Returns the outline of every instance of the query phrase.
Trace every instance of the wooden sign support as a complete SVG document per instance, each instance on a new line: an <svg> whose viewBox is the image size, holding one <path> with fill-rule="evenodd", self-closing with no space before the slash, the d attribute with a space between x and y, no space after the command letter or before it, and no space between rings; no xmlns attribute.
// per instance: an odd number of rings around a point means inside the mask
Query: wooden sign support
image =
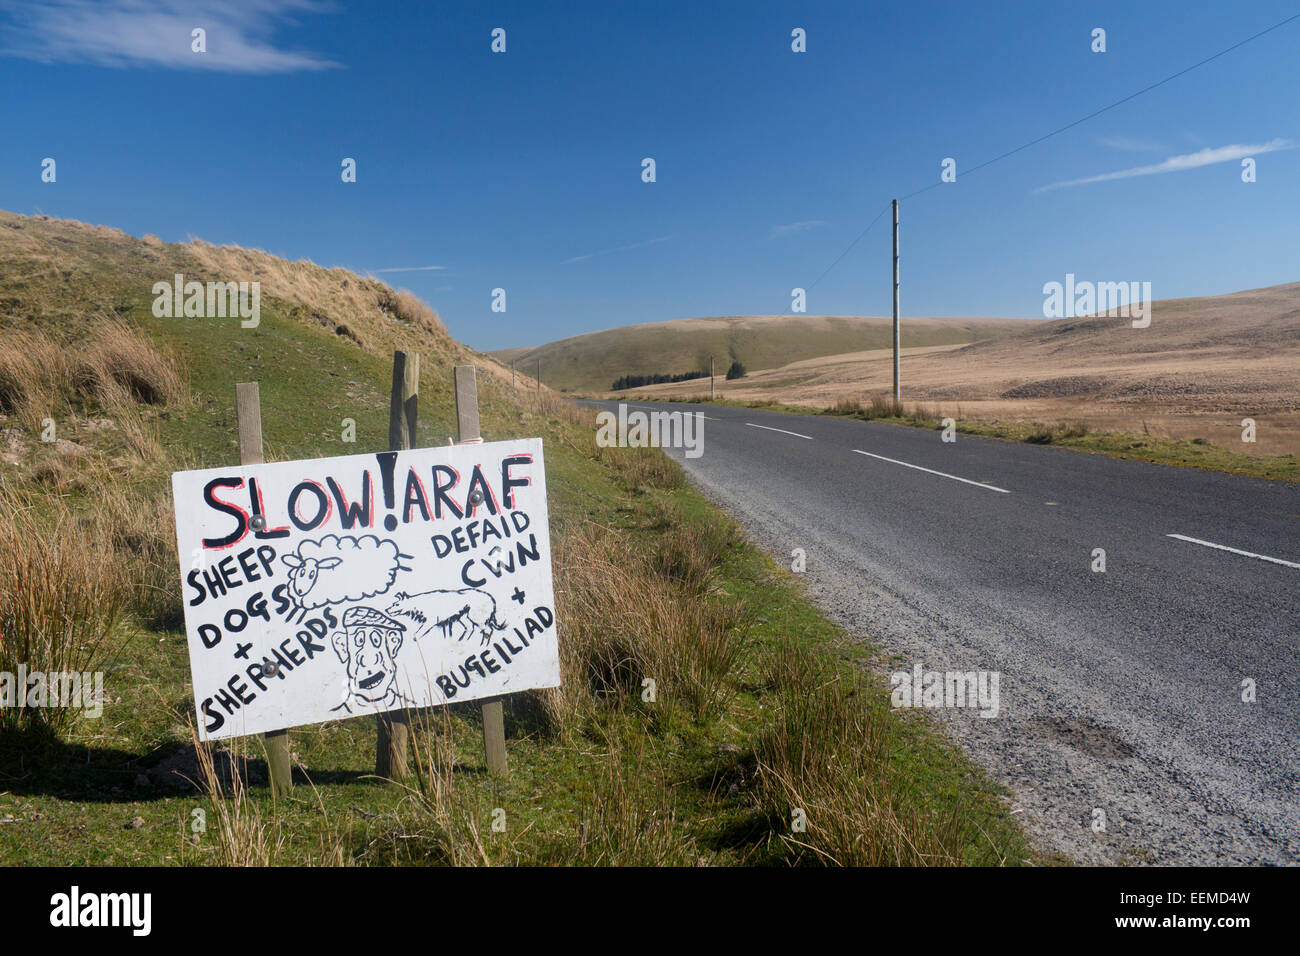
<svg viewBox="0 0 1300 956"><path fill-rule="evenodd" d="M241 464L264 464L260 410L260 395L258 383L236 383L236 410ZM292 776L288 729L267 732L263 737L272 793L274 797L288 796L292 787Z"/></svg>
<svg viewBox="0 0 1300 956"><path fill-rule="evenodd" d="M409 450L415 446L418 416L419 354L395 351L390 406L389 451ZM408 774L408 756L410 736L410 711L404 709L377 715L376 776L392 780L403 780Z"/></svg>
<svg viewBox="0 0 1300 956"><path fill-rule="evenodd" d="M456 366L454 372L454 383L459 443L481 442L476 379L476 367L472 366ZM482 700L482 717L486 763L490 773L503 775L507 773L507 760L504 729L503 702L501 696ZM540 388L540 360L538 380Z"/></svg>

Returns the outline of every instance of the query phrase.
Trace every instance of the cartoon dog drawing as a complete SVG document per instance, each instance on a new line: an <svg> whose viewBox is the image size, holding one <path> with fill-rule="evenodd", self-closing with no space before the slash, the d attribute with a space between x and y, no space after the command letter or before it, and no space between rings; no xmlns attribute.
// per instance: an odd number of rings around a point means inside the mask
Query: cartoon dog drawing
<svg viewBox="0 0 1300 956"><path fill-rule="evenodd" d="M481 646L486 646L494 632L506 629L507 625L498 620L495 599L488 593L479 589L468 588L457 590L434 590L413 594L397 591L394 602L387 608L387 614L396 619L413 623L414 639L418 641L435 632L442 638L462 641L475 631L480 634Z"/></svg>
<svg viewBox="0 0 1300 956"><path fill-rule="evenodd" d="M346 668L347 692L343 702L331 709L349 714L370 713L395 709L412 703L397 690L396 679L397 673L396 658L402 644L405 625L372 608L359 606L347 609L342 618L343 630L330 636L334 651Z"/></svg>

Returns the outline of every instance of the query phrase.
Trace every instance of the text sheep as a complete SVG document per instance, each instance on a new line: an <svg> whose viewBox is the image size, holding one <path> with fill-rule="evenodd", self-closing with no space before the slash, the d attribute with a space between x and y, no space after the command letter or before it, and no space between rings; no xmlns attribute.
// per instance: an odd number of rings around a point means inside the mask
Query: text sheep
<svg viewBox="0 0 1300 956"><path fill-rule="evenodd" d="M281 559L290 569L290 597L298 607L308 610L327 605L356 601L381 594L388 590L400 570L410 570L400 563L407 555L400 554L395 543L372 535L358 537L327 535L319 541L302 541L295 554L284 555Z"/></svg>

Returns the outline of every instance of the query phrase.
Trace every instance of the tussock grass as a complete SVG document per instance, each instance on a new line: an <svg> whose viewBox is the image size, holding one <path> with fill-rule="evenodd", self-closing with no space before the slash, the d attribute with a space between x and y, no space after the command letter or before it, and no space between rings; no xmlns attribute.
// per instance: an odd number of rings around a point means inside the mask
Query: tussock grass
<svg viewBox="0 0 1300 956"><path fill-rule="evenodd" d="M63 343L49 333L31 329L13 328L0 330L0 410L14 415L31 434L41 434L44 419L57 419L78 408L100 410L114 421L126 446L142 458L156 457L159 451L157 428L145 411L145 406L174 407L188 399L188 386L175 360L152 345L140 332L116 318L100 316L91 325L86 335L75 343ZM53 465L45 464L46 478L61 483Z"/></svg>
<svg viewBox="0 0 1300 956"><path fill-rule="evenodd" d="M227 743L201 742L196 731L191 725L191 744L194 748L199 779L193 781L207 798L206 832L215 836L213 858L202 861L230 867L266 867L284 863L291 838L280 815L266 812L262 802L250 790L249 780L250 760L248 749L249 743L262 738L237 738ZM311 790L324 820L312 865L341 866L350 862L345 854L342 837L329 820L318 791L312 785ZM193 843L203 842L195 837L189 837ZM182 860L186 854L182 844Z"/></svg>
<svg viewBox="0 0 1300 956"><path fill-rule="evenodd" d="M95 532L78 526L64 509L46 507L54 513L38 514L33 504L0 487L0 671L15 673L21 663L28 671L89 673L103 668L106 642L126 598L122 576L112 555ZM29 729L38 724L57 731L65 727L71 714L67 708L0 708L0 728Z"/></svg>
<svg viewBox="0 0 1300 956"><path fill-rule="evenodd" d="M174 507L169 493L151 493L129 486L114 486L101 491L102 505L94 514L92 521L101 542L109 545L117 557L129 603L144 623L156 629L183 630L184 620L176 545Z"/></svg>
<svg viewBox="0 0 1300 956"><path fill-rule="evenodd" d="M659 449L647 448L600 447L597 451L596 459L611 468L627 488L635 494L642 494L648 489L670 490L682 487L685 483L685 475L680 466Z"/></svg>
<svg viewBox="0 0 1300 956"><path fill-rule="evenodd" d="M1089 434L1089 430L1084 424L1076 423L1060 423L1050 424L1034 423L1022 439L1029 444L1051 444L1081 438Z"/></svg>
<svg viewBox="0 0 1300 956"><path fill-rule="evenodd" d="M414 293L406 289L398 289L394 297L393 307L399 318L430 334L447 335L447 330L436 312Z"/></svg>
<svg viewBox="0 0 1300 956"><path fill-rule="evenodd" d="M66 353L56 342L39 332L21 329L0 330L0 411L16 416L25 428L34 433L40 433L42 420L53 415L63 405L66 379Z"/></svg>
<svg viewBox="0 0 1300 956"><path fill-rule="evenodd" d="M453 727L448 710L421 711L412 722L413 750L413 780L407 787L409 796L405 813L399 813L385 839L385 852L393 861L456 866L475 866L511 862L510 843L490 836L490 808L482 807L474 793L457 779ZM481 823L487 809L487 826Z"/></svg>
<svg viewBox="0 0 1300 956"><path fill-rule="evenodd" d="M788 848L793 862L842 866L889 866L960 865L963 861L963 840L958 817L937 820L910 807L892 780L890 762L898 744L894 728L881 711L872 707L866 698L870 690L831 668L795 644L788 644L770 659L765 671L780 700L776 723L758 739L756 750L761 795L787 824L778 837ZM804 828L796 828L796 817Z"/></svg>
<svg viewBox="0 0 1300 956"><path fill-rule="evenodd" d="M858 397L846 396L840 398L826 410L825 414L852 417L864 420L885 420L905 422L909 424L927 426L937 423L940 419L934 407L914 404L908 409L903 403L896 401L892 395L887 393L877 393L870 396L869 401L864 404Z"/></svg>
<svg viewBox="0 0 1300 956"><path fill-rule="evenodd" d="M695 866L700 855L694 839L681 832L671 780L665 778L662 760L652 753L656 743L642 734L621 734L607 731L604 735L605 751L597 757L598 767L594 769L590 803L577 822L576 835L545 848L533 863L593 866Z"/></svg>
<svg viewBox="0 0 1300 956"><path fill-rule="evenodd" d="M600 706L627 707L640 701L648 680L653 682L656 713L683 712L698 720L717 712L728 692L727 680L747 642L742 611L736 602L708 595L713 566L724 546L715 535L679 531L664 537L652 552L640 553L623 537L592 525L566 533L556 544L557 602L560 617L562 686L546 693L545 708L552 726L569 730L583 726Z"/></svg>
<svg viewBox="0 0 1300 956"><path fill-rule="evenodd" d="M277 862L285 846L285 836L281 830L265 818L256 802L250 799L245 754L242 749L234 751L229 762L229 773L218 772L217 761L218 745L199 741L196 731L193 741L198 761L201 788L208 798L212 810L208 824L215 832L218 864L232 867L269 866ZM249 738L239 738L236 743L240 748Z"/></svg>
<svg viewBox="0 0 1300 956"><path fill-rule="evenodd" d="M81 395L97 397L106 408L131 404L162 406L180 403L187 394L187 387L174 359L164 355L137 331L118 320L104 318L94 326L84 349L78 349L70 369L73 385Z"/></svg>

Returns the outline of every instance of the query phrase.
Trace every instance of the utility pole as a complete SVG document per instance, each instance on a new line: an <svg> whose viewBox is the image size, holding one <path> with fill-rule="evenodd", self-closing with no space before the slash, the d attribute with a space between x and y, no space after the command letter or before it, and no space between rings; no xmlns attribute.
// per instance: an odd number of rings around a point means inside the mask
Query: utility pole
<svg viewBox="0 0 1300 956"><path fill-rule="evenodd" d="M537 391L540 396L540 388L541 384L540 380L541 362L540 357L537 362Z"/></svg>
<svg viewBox="0 0 1300 956"><path fill-rule="evenodd" d="M894 397L896 405L901 403L900 376L900 264L899 241L899 200L892 200L893 220L893 369Z"/></svg>
<svg viewBox="0 0 1300 956"><path fill-rule="evenodd" d="M516 388L516 363L512 359L512 389Z"/></svg>
<svg viewBox="0 0 1300 956"><path fill-rule="evenodd" d="M710 374L711 396L711 400L716 399L715 380L714 357L710 356Z"/></svg>

